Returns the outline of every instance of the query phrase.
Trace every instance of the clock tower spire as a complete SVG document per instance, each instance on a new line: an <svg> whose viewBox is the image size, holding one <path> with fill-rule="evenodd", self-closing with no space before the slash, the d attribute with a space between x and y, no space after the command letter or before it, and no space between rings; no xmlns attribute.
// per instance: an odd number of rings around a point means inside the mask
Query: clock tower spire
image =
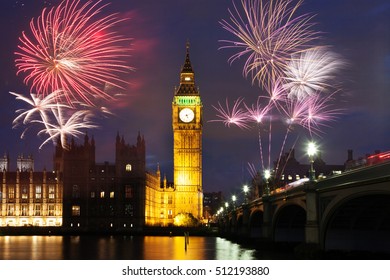
<svg viewBox="0 0 390 280"><path fill-rule="evenodd" d="M180 75L180 85L175 94L176 95L199 95L198 89L197 88L195 84L195 78L194 80L195 75L192 66L190 59L189 52L190 45L187 41L186 48L186 55L185 62L182 68Z"/></svg>
<svg viewBox="0 0 390 280"><path fill-rule="evenodd" d="M203 205L202 174L202 133L203 117L202 106L199 91L195 84L195 76L190 59L189 51L190 47L189 42L186 43L186 54L185 61L180 74L180 86L175 90L172 105L173 148L174 164L175 211L174 215L183 214L190 214L198 219L202 219Z"/></svg>

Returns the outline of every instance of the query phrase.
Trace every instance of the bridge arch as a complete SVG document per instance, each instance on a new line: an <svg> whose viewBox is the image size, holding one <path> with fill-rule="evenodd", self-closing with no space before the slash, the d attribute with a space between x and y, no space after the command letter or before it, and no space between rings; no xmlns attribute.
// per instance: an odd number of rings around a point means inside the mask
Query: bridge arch
<svg viewBox="0 0 390 280"><path fill-rule="evenodd" d="M332 202L327 208L321 221L321 230L320 235L321 245L324 250L363 251L390 252L390 244L389 240L390 232L390 191L374 191L365 191L357 192L348 196L341 197Z"/></svg>
<svg viewBox="0 0 390 280"><path fill-rule="evenodd" d="M300 205L296 204L289 204L287 203L280 207L275 213L273 223L273 240L276 242L304 242L305 240L306 211L306 209Z"/></svg>

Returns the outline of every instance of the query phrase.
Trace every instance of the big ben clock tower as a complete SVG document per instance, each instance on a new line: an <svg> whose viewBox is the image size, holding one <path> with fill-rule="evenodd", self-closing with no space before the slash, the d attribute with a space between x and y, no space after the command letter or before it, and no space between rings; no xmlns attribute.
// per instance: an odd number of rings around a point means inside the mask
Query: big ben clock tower
<svg viewBox="0 0 390 280"><path fill-rule="evenodd" d="M189 56L189 44L187 41L186 50L186 58L180 74L180 85L175 91L172 106L173 144L174 166L175 209L174 215L182 214L191 214L198 219L202 219L203 205L202 174L202 106L199 92L195 84L193 71Z"/></svg>

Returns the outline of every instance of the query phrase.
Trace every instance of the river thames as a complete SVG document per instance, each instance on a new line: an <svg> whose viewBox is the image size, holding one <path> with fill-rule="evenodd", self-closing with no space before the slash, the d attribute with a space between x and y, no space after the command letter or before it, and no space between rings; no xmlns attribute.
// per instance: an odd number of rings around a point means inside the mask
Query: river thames
<svg viewBox="0 0 390 280"><path fill-rule="evenodd" d="M276 255L272 252L261 251L245 247L225 239L217 237L208 237L190 236L187 244L185 244L185 236L121 236L117 235L113 236L92 236L83 235L79 236L0 236L0 259L5 260L244 260L267 259L285 259L285 255Z"/></svg>

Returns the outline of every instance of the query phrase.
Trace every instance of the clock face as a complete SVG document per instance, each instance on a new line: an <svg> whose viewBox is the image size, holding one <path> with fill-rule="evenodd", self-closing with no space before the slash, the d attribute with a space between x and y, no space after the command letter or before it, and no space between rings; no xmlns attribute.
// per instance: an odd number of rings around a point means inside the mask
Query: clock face
<svg viewBox="0 0 390 280"><path fill-rule="evenodd" d="M179 116L180 120L186 123L191 122L194 118L194 112L189 108L185 108L180 111Z"/></svg>

